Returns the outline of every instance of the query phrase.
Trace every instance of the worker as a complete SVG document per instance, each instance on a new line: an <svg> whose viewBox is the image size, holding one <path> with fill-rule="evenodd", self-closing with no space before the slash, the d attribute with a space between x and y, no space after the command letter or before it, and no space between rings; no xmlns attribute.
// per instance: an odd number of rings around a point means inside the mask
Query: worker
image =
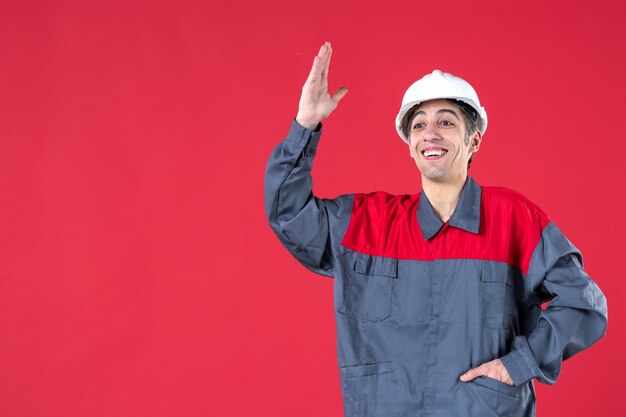
<svg viewBox="0 0 626 417"><path fill-rule="evenodd" d="M596 283L585 273L580 252L538 206L517 192L505 188L481 186L468 175L469 165L481 146L489 120L474 88L461 78L436 70L412 84L405 94L394 126L421 174L422 191L412 195L393 195L383 192L350 194L331 199L319 198L312 193L311 167L322 132L321 121L329 116L348 91L342 86L332 96L328 90L328 74L332 51L330 43L323 44L302 90L298 112L286 138L274 149L267 166L265 181L265 211L272 229L295 258L313 272L334 278L334 300L339 371L345 417L489 416L535 416L535 380L552 385L558 378L563 361L593 344L606 333L607 301Z"/></svg>

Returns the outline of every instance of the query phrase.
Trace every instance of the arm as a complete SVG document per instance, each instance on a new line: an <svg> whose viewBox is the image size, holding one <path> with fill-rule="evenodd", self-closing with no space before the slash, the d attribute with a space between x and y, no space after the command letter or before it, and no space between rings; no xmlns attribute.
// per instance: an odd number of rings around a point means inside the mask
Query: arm
<svg viewBox="0 0 626 417"><path fill-rule="evenodd" d="M270 225L285 247L303 264L315 272L330 276L332 267L327 249L329 237L328 205L342 203L322 200L313 196L311 173L313 160L321 134L321 120L327 117L336 108L339 101L348 91L341 87L332 98L328 93L328 84L327 79L331 53L330 43L326 43L320 49L319 55L315 57L311 71L303 87L298 114L286 139L277 146L271 155L267 166L265 180L265 209Z"/></svg>
<svg viewBox="0 0 626 417"><path fill-rule="evenodd" d="M533 254L529 268L528 277L532 293L538 304L549 299L546 309L542 310L534 330L526 337L522 335L516 337L512 351L501 359L516 385L522 384L534 377L541 382L552 384L556 382L563 361L592 345L604 335L607 327L608 313L606 299L600 289L583 269L581 254L566 238L554 224L550 223L545 228L539 243Z"/></svg>
<svg viewBox="0 0 626 417"><path fill-rule="evenodd" d="M534 251L528 271L528 295L535 307L539 309L542 302L550 300L545 310L541 311L536 326L528 336L520 335L515 338L513 349L506 355L470 370L460 377L462 381L468 381L480 375L491 377L505 383L519 386L534 378L541 382L551 384L555 383L561 370L562 361L589 347L605 334L608 319L606 299L599 288L583 269L581 254L565 237L553 223L549 223L542 232L541 240Z"/></svg>

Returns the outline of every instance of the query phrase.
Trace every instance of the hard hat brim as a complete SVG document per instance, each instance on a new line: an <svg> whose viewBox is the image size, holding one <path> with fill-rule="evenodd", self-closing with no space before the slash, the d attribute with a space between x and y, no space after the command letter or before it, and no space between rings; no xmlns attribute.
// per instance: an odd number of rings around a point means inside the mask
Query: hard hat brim
<svg viewBox="0 0 626 417"><path fill-rule="evenodd" d="M469 105L476 111L478 116L477 119L478 130L484 135L487 127L487 114L483 107L479 106L471 100L467 99L466 97L450 96L437 96L428 98L418 101L407 102L401 107L396 118L396 129L401 139L408 144L409 142L408 138L404 134L402 127L403 120L409 110L418 105L430 100L443 99L449 99L461 101Z"/></svg>

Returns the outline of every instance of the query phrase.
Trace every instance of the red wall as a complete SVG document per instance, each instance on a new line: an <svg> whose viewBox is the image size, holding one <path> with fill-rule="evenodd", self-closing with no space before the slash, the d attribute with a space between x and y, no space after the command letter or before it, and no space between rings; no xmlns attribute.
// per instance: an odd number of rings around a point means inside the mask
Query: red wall
<svg viewBox="0 0 626 417"><path fill-rule="evenodd" d="M227 2L207 1L55 1L3 0L0 5L0 416L342 416L332 306L332 279L312 275L293 260L270 231L263 214L262 186L265 163L272 148L286 134L314 54L325 39L333 42L331 90L345 84L351 90L328 121L316 161L315 192L320 196L381 189L402 194L419 191L419 174L394 129L394 118L406 86L436 67L462 76L475 86L489 114L489 128L470 172L480 184L513 187L540 205L584 254L586 269L608 296L610 319L607 336L596 345L566 363L558 384L549 387L538 384L539 416L623 416L625 284L624 110L626 106L625 1L407 1Z"/></svg>

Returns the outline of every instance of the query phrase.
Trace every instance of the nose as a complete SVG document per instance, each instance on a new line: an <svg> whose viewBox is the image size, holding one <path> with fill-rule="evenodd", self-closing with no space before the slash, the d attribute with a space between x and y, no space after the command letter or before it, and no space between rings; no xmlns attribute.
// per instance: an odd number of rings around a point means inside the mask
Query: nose
<svg viewBox="0 0 626 417"><path fill-rule="evenodd" d="M441 137L437 128L437 125L433 123L428 123L430 124L427 124L422 133L423 133L423 140L430 141L436 140L440 140L442 138Z"/></svg>

